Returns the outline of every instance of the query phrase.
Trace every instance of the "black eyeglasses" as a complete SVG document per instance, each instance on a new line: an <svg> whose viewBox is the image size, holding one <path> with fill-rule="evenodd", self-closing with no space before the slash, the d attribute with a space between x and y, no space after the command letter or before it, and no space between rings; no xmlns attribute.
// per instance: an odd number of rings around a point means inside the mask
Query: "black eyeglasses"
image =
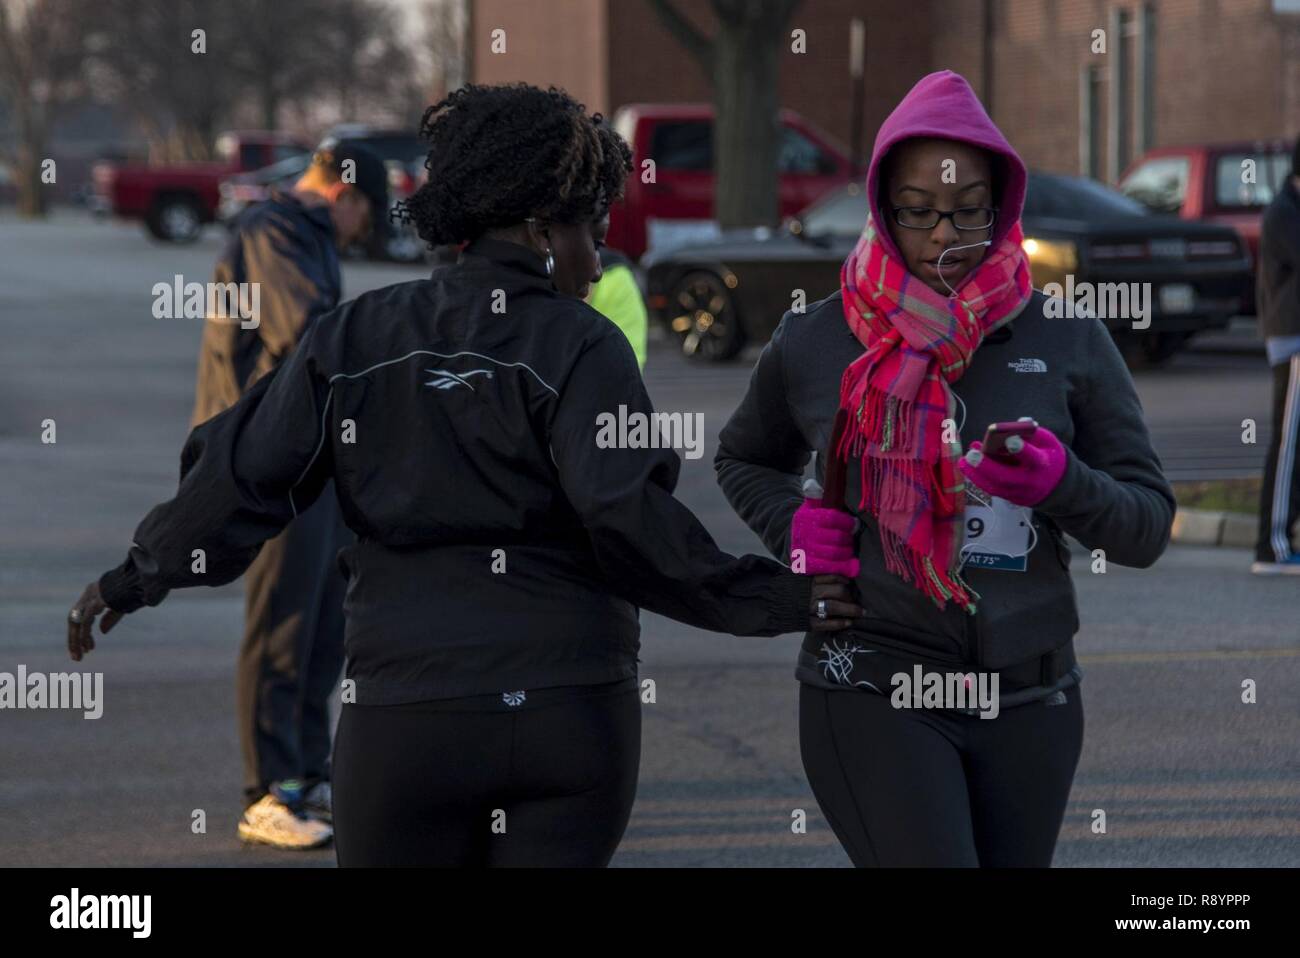
<svg viewBox="0 0 1300 958"><path fill-rule="evenodd" d="M943 218L950 218L956 229L964 231L977 231L987 229L993 225L997 212L997 208L972 207L943 211L927 207L900 207L891 205L895 220L900 226L911 229L930 230L936 227Z"/></svg>

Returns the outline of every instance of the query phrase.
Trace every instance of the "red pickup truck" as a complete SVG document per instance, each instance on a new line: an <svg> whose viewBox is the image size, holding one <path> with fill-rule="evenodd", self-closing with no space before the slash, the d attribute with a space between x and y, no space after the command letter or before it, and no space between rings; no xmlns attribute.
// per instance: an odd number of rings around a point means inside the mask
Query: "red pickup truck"
<svg viewBox="0 0 1300 958"><path fill-rule="evenodd" d="M718 232L714 214L714 183L712 142L713 108L707 104L628 104L615 111L613 126L631 147L635 166L627 180L624 198L611 209L608 245L638 260L648 248L713 237ZM779 152L779 206L782 217L791 216L855 174L844 149L799 114L783 108L778 116L783 131ZM642 182L643 160L654 160L655 182Z"/></svg>
<svg viewBox="0 0 1300 958"><path fill-rule="evenodd" d="M142 219L149 233L160 240L182 243L196 240L204 224L214 222L220 198L219 187L222 179L236 173L258 169L283 159L309 152L311 147L284 133L256 131L234 131L221 134L216 141L217 161L164 165L120 165L97 163L91 172L99 206L123 218Z"/></svg>
<svg viewBox="0 0 1300 958"><path fill-rule="evenodd" d="M1292 146L1280 140L1159 148L1147 152L1123 174L1119 189L1155 212L1172 213L1183 219L1232 226L1247 244L1253 263L1257 263L1262 211L1272 200L1290 170ZM1246 292L1243 314L1254 315L1254 282ZM1246 169L1252 171L1253 182L1244 182Z"/></svg>

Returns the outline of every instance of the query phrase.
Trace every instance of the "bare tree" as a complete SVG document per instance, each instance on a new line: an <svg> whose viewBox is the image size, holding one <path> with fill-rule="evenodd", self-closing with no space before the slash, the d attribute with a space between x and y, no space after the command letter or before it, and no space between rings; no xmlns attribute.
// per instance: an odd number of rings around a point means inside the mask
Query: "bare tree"
<svg viewBox="0 0 1300 958"><path fill-rule="evenodd" d="M53 111L79 88L81 41L76 25L85 5L81 0L0 0L0 96L10 109L17 135L15 147L8 157L17 174L18 212L25 217L43 217L48 207L41 177L43 161L47 158L48 134Z"/></svg>
<svg viewBox="0 0 1300 958"><path fill-rule="evenodd" d="M355 0L354 4L329 0L229 0L231 10L238 22L238 39L232 48L230 61L248 89L252 91L260 108L260 123L267 129L278 128L282 105L324 88L329 82L331 65L340 65L323 54L327 47L332 28L343 16L355 28L362 18L350 16L350 7L368 11L375 5L367 0Z"/></svg>
<svg viewBox="0 0 1300 958"><path fill-rule="evenodd" d="M715 177L715 215L721 227L776 225L779 219L777 167L780 143L778 80L780 53L790 18L801 0L710 0L719 27L713 37L706 36L675 7L672 0L650 0L662 23L696 61L713 84L715 114L713 144Z"/></svg>
<svg viewBox="0 0 1300 958"><path fill-rule="evenodd" d="M426 93L427 77L422 79L419 58L401 11L386 0L327 0L321 42L314 55L323 80L320 89L331 91L336 97L341 116L347 121L363 117L413 127Z"/></svg>
<svg viewBox="0 0 1300 958"><path fill-rule="evenodd" d="M100 0L83 24L92 51L85 66L97 94L128 108L150 140L155 159L172 160L208 157L217 132L228 121L239 96L243 77L231 66L233 53L242 46L235 9L226 3L213 3L208 0ZM201 49L195 32L201 30Z"/></svg>

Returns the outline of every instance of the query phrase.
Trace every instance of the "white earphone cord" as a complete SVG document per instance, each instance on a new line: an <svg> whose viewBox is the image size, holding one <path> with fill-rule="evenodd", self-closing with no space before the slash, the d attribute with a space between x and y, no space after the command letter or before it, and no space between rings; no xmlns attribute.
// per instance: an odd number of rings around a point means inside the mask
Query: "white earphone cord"
<svg viewBox="0 0 1300 958"><path fill-rule="evenodd" d="M987 240L976 243L960 246L950 247L944 250L940 255L937 262L940 278L941 280L950 291L951 295L956 295L956 290L947 282L942 273L942 262L943 258L947 253L952 251L973 248L981 246L992 246L992 240Z"/></svg>

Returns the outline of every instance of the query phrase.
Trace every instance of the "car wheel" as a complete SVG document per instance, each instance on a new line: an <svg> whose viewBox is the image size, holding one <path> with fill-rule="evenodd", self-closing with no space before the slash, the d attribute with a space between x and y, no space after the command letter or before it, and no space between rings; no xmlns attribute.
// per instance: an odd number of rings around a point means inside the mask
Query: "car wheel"
<svg viewBox="0 0 1300 958"><path fill-rule="evenodd" d="M198 239L203 225L200 213L193 199L185 196L161 197L155 204L146 220L146 225L151 235L160 240L175 243L191 243Z"/></svg>
<svg viewBox="0 0 1300 958"><path fill-rule="evenodd" d="M668 311L670 328L679 337L683 354L690 358L711 361L724 361L734 358L744 346L743 331L732 294L718 274L706 271L697 271L686 274L678 281L669 300Z"/></svg>

